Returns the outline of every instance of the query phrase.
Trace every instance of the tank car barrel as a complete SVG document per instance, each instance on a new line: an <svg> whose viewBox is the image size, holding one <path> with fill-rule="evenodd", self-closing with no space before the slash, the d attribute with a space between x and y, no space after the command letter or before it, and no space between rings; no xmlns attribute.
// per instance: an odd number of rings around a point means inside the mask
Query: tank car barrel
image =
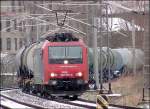
<svg viewBox="0 0 150 109"><path fill-rule="evenodd" d="M110 59L110 70L112 71L111 73L120 71L119 72L125 67L127 67L128 70L132 70L133 68L133 56L132 49L127 48L123 48L113 49L109 48L108 51L109 49L110 57L109 55ZM102 47L102 58L100 61L100 56L99 54L98 61L100 67L100 63L104 63L102 65L102 71L106 70L107 72L108 70L108 58L107 47ZM135 49L135 54L136 64L136 68L138 69L142 67L144 59L143 60L144 55L143 51L139 49ZM93 49L91 48L88 49L89 66L91 68L93 65L94 64L93 59ZM98 47L98 52L100 55L100 51ZM100 72L100 68L99 66L99 70Z"/></svg>

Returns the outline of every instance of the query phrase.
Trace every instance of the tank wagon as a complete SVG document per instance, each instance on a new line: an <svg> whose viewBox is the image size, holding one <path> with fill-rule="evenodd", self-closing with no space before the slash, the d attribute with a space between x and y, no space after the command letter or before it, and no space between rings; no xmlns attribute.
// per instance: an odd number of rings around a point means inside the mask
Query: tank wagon
<svg viewBox="0 0 150 109"><path fill-rule="evenodd" d="M133 52L131 48L123 48L113 49L105 47L102 47L102 49L98 48L98 62L99 72L100 72L102 68L103 74L103 78L104 82L107 82L108 78L108 72L110 66L110 74L111 72L110 78L112 79L119 76L126 71L130 71L130 73L133 69ZM143 51L139 49L135 49L135 55L136 69L138 69L142 68L144 61L144 55ZM92 81L94 77L93 65L94 63L93 59L94 57L94 52L93 48L89 48L88 50L89 66L90 80ZM109 57L108 55L109 52Z"/></svg>
<svg viewBox="0 0 150 109"><path fill-rule="evenodd" d="M51 36L46 37L44 40L34 43L21 49L16 56L16 60L17 66L18 72L17 70L20 85L23 89L24 90L29 91L33 93L47 93L52 95L71 96L75 99L87 89L88 80L89 78L88 76L89 72L88 74L87 48L83 41L75 37L70 33L62 33L60 34L55 34Z"/></svg>

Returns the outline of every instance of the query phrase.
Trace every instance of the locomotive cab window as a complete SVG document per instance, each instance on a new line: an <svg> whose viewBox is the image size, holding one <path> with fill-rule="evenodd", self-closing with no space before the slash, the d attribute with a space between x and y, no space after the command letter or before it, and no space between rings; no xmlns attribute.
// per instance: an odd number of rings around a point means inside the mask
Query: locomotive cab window
<svg viewBox="0 0 150 109"><path fill-rule="evenodd" d="M63 64L64 62L64 60L68 60L69 64L77 64L82 63L82 48L77 46L61 46L63 47L57 46L53 46L55 47L49 47L49 63L52 64Z"/></svg>

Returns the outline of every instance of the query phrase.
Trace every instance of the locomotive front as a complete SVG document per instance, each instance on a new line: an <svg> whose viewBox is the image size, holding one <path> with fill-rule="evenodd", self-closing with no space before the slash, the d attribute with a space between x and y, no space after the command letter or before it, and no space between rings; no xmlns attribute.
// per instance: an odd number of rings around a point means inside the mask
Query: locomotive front
<svg viewBox="0 0 150 109"><path fill-rule="evenodd" d="M42 50L43 54L43 63L44 69L43 67L44 73L44 84L47 84L47 90L54 94L72 95L79 95L85 91L87 87L88 79L88 69L87 52L87 48L82 41L69 41L67 42L49 42L44 45L43 46Z"/></svg>

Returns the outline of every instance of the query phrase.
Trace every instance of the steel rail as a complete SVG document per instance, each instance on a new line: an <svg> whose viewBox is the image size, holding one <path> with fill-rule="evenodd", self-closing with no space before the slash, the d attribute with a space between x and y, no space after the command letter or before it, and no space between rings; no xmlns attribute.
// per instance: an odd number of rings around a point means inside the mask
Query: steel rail
<svg viewBox="0 0 150 109"><path fill-rule="evenodd" d="M0 91L3 91L15 89L19 89L19 87L10 87L6 88L0 87Z"/></svg>

